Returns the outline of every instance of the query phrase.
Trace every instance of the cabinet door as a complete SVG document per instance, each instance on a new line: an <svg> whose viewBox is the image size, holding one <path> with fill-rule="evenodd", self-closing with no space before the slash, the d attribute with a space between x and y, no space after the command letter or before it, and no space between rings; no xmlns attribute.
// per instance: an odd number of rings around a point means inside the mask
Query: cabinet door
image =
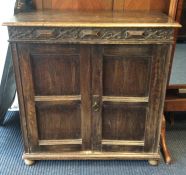
<svg viewBox="0 0 186 175"><path fill-rule="evenodd" d="M92 90L93 94L92 99L92 114L93 146L93 150L129 152L156 152L158 147L160 115L162 111L163 91L165 88L167 73L166 73L168 46L166 45L107 45L103 46L95 46L92 50L93 59L92 64Z"/></svg>
<svg viewBox="0 0 186 175"><path fill-rule="evenodd" d="M90 150L91 146L90 140L91 136L91 118L90 81L90 48L86 46L71 45L29 44L18 44L19 62L19 66L21 77L25 113L26 113L28 135L29 141L29 148L30 152L49 152Z"/></svg>

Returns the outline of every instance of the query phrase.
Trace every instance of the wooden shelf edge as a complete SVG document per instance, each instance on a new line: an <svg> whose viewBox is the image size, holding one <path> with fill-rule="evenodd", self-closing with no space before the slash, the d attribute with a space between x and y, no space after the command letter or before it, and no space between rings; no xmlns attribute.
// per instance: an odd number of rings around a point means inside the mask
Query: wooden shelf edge
<svg viewBox="0 0 186 175"><path fill-rule="evenodd" d="M172 85L168 85L167 89L179 89L186 88L186 84L170 84Z"/></svg>

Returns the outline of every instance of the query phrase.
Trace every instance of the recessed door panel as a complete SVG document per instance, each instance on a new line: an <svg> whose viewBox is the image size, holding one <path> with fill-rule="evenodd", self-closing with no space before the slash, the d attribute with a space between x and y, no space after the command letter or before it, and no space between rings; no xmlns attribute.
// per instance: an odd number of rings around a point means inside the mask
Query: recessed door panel
<svg viewBox="0 0 186 175"><path fill-rule="evenodd" d="M58 54L51 54L51 55L43 53L44 54L31 54L31 63L33 78L35 94L38 95L45 95L43 96L52 95L76 95L80 94L80 60L79 55L63 54L64 53Z"/></svg>
<svg viewBox="0 0 186 175"><path fill-rule="evenodd" d="M92 50L94 60L92 60L92 70L93 74L92 85L92 91L93 95L92 100L93 122L93 149L95 150L124 152L143 152L145 144L145 135L147 122L146 122L149 115L149 98L151 78L151 72L153 59L154 45L106 45L104 46L94 46Z"/></svg>
<svg viewBox="0 0 186 175"><path fill-rule="evenodd" d="M131 47L131 48L127 46L123 46L122 49L120 45L120 48L114 49L113 47L109 52L107 47L106 51L103 56L103 95L106 96L147 96L149 92L149 79L151 67L152 53L150 52L148 47L146 48L143 47L139 48L132 46Z"/></svg>
<svg viewBox="0 0 186 175"><path fill-rule="evenodd" d="M28 132L31 152L49 152L54 149L57 152L89 150L91 149L91 117L90 110L91 112L90 99L90 75L90 48L86 46L75 45L69 46L57 44L18 44L19 54L19 59L21 70L24 100L25 100L25 109L29 123L28 124Z"/></svg>
<svg viewBox="0 0 186 175"><path fill-rule="evenodd" d="M58 104L44 103L38 102L40 103L36 103L36 107L37 123L39 127L38 129L39 139L42 140L54 140L73 139L80 139L81 137L81 117L80 104L66 105Z"/></svg>
<svg viewBox="0 0 186 175"><path fill-rule="evenodd" d="M111 140L130 140L128 141L135 140L139 140L144 141L145 123L147 113L146 110L146 105L144 104L105 104L103 105L102 118L102 139Z"/></svg>

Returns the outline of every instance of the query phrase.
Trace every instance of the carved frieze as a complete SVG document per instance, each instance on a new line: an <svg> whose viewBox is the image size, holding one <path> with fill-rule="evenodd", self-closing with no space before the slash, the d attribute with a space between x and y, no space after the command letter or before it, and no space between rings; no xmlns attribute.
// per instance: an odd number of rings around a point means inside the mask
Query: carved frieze
<svg viewBox="0 0 186 175"><path fill-rule="evenodd" d="M65 28L55 27L57 28L51 27L9 27L9 33L10 41L32 41L59 42L75 42L92 41L90 42L96 41L100 41L104 42L108 41L153 41L166 42L173 41L173 30L171 29L157 28L83 28L77 27Z"/></svg>
<svg viewBox="0 0 186 175"><path fill-rule="evenodd" d="M33 11L35 8L34 4L32 0L16 0L15 6L14 9L14 14L16 14L22 12L26 12Z"/></svg>

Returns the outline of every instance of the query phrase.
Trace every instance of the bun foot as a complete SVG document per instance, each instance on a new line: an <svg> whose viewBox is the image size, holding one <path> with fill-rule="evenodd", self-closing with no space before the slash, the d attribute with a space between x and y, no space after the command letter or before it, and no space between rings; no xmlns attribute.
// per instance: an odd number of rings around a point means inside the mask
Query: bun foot
<svg viewBox="0 0 186 175"><path fill-rule="evenodd" d="M29 166L33 165L35 162L36 161L32 160L24 159L24 163Z"/></svg>
<svg viewBox="0 0 186 175"><path fill-rule="evenodd" d="M159 162L158 160L149 160L148 163L152 166L157 166Z"/></svg>

